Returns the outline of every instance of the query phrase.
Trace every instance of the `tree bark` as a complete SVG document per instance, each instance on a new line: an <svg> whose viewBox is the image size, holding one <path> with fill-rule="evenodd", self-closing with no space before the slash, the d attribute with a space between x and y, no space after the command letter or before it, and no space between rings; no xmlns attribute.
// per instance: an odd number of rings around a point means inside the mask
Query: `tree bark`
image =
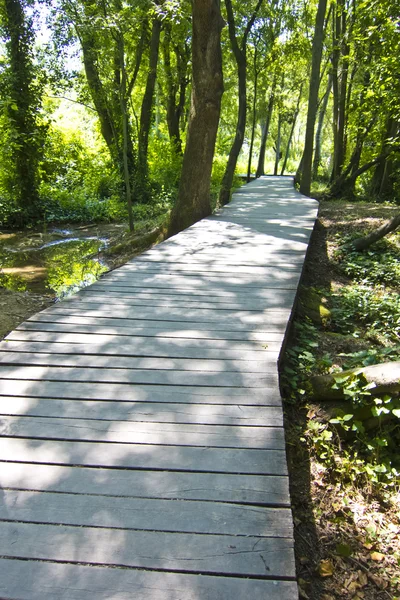
<svg viewBox="0 0 400 600"><path fill-rule="evenodd" d="M247 175L247 182L250 182L251 176L251 167L255 135L256 121L257 112L256 108L257 104L258 78L259 73L257 67L257 60L258 52L256 43L254 53L254 88L253 95L252 112L251 135L251 139L250 143L248 164Z"/></svg>
<svg viewBox="0 0 400 600"><path fill-rule="evenodd" d="M389 156L385 161L378 164L375 169L370 187L371 192L379 196L385 196L390 191L389 180L392 168L392 161ZM382 151L389 153L391 145L391 139L395 137L399 128L399 123L390 115L387 120L384 136L382 142Z"/></svg>
<svg viewBox="0 0 400 600"><path fill-rule="evenodd" d="M232 48L237 65L238 75L239 108L236 129L236 134L229 155L224 175L222 181L219 199L220 206L227 204L230 200L231 190L236 166L239 154L243 144L245 133L247 104L247 87L246 83L247 63L246 48L248 36L252 27L263 0L259 0L242 36L240 47L237 39L235 22L231 0L225 0L228 19L229 35Z"/></svg>
<svg viewBox="0 0 400 600"><path fill-rule="evenodd" d="M285 156L281 171L281 176L283 176L286 169L287 163L289 158L292 141L297 120L299 114L300 106L303 84L301 84L295 112L294 112L292 124L290 132L286 149Z"/></svg>
<svg viewBox="0 0 400 600"><path fill-rule="evenodd" d="M373 244L381 239L385 236L394 231L400 226L400 211L391 219L367 235L361 238L357 238L357 239L348 244L348 247L356 251L360 251L364 250L368 248Z"/></svg>
<svg viewBox="0 0 400 600"><path fill-rule="evenodd" d="M354 375L362 375L366 383L376 383L375 387L371 389L371 393L375 395L395 393L400 392L400 361L395 361L386 363L353 369L334 374L326 375L319 375L311 378L311 382L314 398L318 400L334 401L346 399L342 388L340 388L340 381L344 377ZM333 385L337 385L338 389L332 388Z"/></svg>
<svg viewBox="0 0 400 600"><path fill-rule="evenodd" d="M191 106L186 146L184 154L181 178L177 201L173 209L168 230L169 237L211 213L210 196L210 181L215 144L219 120L221 100L223 90L222 57L220 40L221 32L224 22L220 13L219 0L192 0L193 31L192 50L192 87Z"/></svg>
<svg viewBox="0 0 400 600"><path fill-rule="evenodd" d="M275 98L274 94L275 86L275 82L274 82L268 104L267 113L264 125L262 131L260 150L256 175L257 178L265 174L265 158L266 146L269 133L270 126L274 104Z"/></svg>
<svg viewBox="0 0 400 600"><path fill-rule="evenodd" d="M150 44L149 67L148 71L145 91L142 102L140 120L140 127L138 145L138 177L141 179L137 183L146 197L148 174L148 147L150 130L153 114L154 96L157 73L157 68L159 53L161 22L158 18L154 18L152 28L152 32Z"/></svg>
<svg viewBox="0 0 400 600"><path fill-rule="evenodd" d="M318 122L317 129L315 137L315 148L313 164L312 169L312 175L313 179L316 179L318 175L318 170L321 163L321 157L322 135L324 121L328 103L329 99L330 92L332 87L332 75L329 73L327 87L320 108L318 118Z"/></svg>
<svg viewBox="0 0 400 600"><path fill-rule="evenodd" d="M374 166L386 160L387 154L385 153L379 155L379 156L360 167L355 170L351 169L351 162L349 167L342 174L330 187L328 197L336 197L353 190L356 179L365 172L372 168ZM358 157L360 153L356 147L354 156L356 161L358 161ZM349 174L351 170L351 174Z"/></svg>
<svg viewBox="0 0 400 600"><path fill-rule="evenodd" d="M327 2L327 0L319 0L315 25L315 29L312 48L312 59L307 119L304 151L300 188L300 192L306 195L310 195L312 167L313 149L315 123L318 106L318 98L320 75L320 68L322 56L324 33L324 24Z"/></svg>
<svg viewBox="0 0 400 600"><path fill-rule="evenodd" d="M279 113L278 118L278 124L277 137L275 151L274 177L275 176L279 173L278 172L279 163L281 156L281 135L282 121L282 117L281 113Z"/></svg>
<svg viewBox="0 0 400 600"><path fill-rule="evenodd" d="M175 148L178 154L182 154L181 125L181 118L183 114L185 106L187 85L190 81L187 75L188 64L190 56L185 45L180 42L174 48L177 64L176 74L174 75L171 65L171 55L172 35L171 24L167 23L164 27L164 37L162 45L167 92L166 95L166 111L168 131L171 143Z"/></svg>

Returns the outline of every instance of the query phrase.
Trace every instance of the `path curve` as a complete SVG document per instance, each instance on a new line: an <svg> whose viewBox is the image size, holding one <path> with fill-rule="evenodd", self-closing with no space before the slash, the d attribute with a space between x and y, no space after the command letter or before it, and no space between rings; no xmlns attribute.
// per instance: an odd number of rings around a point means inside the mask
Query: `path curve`
<svg viewBox="0 0 400 600"><path fill-rule="evenodd" d="M239 189L228 206L110 273L78 294L31 317L0 343L0 597L6 599L133 600L294 600L298 597L295 576L292 523L277 364L292 310L317 210L317 202L296 193L290 177L263 177Z"/></svg>

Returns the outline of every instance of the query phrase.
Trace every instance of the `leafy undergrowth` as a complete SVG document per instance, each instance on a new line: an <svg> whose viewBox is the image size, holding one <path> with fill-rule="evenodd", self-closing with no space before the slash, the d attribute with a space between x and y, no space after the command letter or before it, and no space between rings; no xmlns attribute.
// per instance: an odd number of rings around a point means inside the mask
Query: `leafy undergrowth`
<svg viewBox="0 0 400 600"><path fill-rule="evenodd" d="M295 527L296 558L300 597L309 600L400 598L400 401L398 392L378 395L358 372L336 376L336 387L343 391L344 401L334 403L315 399L311 382L313 375L332 373L400 359L400 232L394 233L362 253L342 250L344 244L378 226L399 208L384 205L326 201L321 203L319 220L311 244L296 319L282 365L282 390L285 400L288 456Z"/></svg>

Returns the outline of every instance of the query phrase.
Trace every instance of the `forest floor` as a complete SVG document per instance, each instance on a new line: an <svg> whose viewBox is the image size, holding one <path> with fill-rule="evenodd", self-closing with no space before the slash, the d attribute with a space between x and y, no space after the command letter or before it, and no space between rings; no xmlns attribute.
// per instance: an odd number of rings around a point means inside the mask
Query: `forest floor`
<svg viewBox="0 0 400 600"><path fill-rule="evenodd" d="M295 529L295 548L300 597L304 600L364 600L400 598L400 503L399 482L382 485L366 476L362 458L343 450L339 438L333 443L326 434L328 430L326 405L313 402L301 377L295 380L294 387L304 386L307 390L294 393L290 377L283 375L282 391L284 395L288 458ZM283 374L287 366L293 367L290 357L302 352L303 379L333 364L337 369L347 365L345 356L362 355L373 350L378 357L379 335L374 338L366 327L357 333L336 332L332 326L331 295L352 285L353 281L341 268L336 255L338 244L350 234L375 227L393 214L397 207L386 205L323 201L308 253L296 317L283 362ZM0 287L0 340L28 317L55 302L55 295L47 291L12 291ZM107 264L112 268L119 266L138 253L138 248L124 245L118 248ZM391 355L391 343L384 338L389 359L399 359L396 354ZM400 248L399 234L393 234L390 244ZM306 322L312 323L306 331L295 331ZM155 240L145 237L141 251ZM315 294L321 303L315 307ZM314 306L310 309L310 293Z"/></svg>
<svg viewBox="0 0 400 600"><path fill-rule="evenodd" d="M295 529L295 549L300 598L306 600L351 600L400 599L400 479L379 479L374 471L368 475L369 462L377 464L376 458L363 457L357 438L342 439L329 422L332 412L332 405L314 401L307 382L312 375L352 367L375 362L398 360L400 352L398 332L390 331L392 314L385 323L386 305L382 304L382 326L369 322L368 301L376 291L380 299L387 293L392 293L397 312L399 308L400 232L394 234L376 250L372 247L360 257L340 258L339 246L346 239L363 234L391 218L399 208L395 206L322 200L306 263L297 311L282 366L282 388L285 399L285 415L290 482ZM390 432L398 443L400 426L398 421ZM372 273L378 260L377 276L382 281L377 286ZM399 472L398 446L394 443ZM346 306L339 304L343 297L348 300ZM379 435L369 431L370 436L379 439Z"/></svg>

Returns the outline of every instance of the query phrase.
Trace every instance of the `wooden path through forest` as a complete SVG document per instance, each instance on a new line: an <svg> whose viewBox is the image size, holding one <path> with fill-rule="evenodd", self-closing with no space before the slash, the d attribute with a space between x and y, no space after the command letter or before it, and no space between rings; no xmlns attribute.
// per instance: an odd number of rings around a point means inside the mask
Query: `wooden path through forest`
<svg viewBox="0 0 400 600"><path fill-rule="evenodd" d="M0 344L0 598L5 599L51 600L295 600L297 594L281 400L279 392L277 362L292 310L318 203L295 192L291 178L267 177L256 180L238 191L229 206L122 266L68 300L56 304L25 321Z"/></svg>

